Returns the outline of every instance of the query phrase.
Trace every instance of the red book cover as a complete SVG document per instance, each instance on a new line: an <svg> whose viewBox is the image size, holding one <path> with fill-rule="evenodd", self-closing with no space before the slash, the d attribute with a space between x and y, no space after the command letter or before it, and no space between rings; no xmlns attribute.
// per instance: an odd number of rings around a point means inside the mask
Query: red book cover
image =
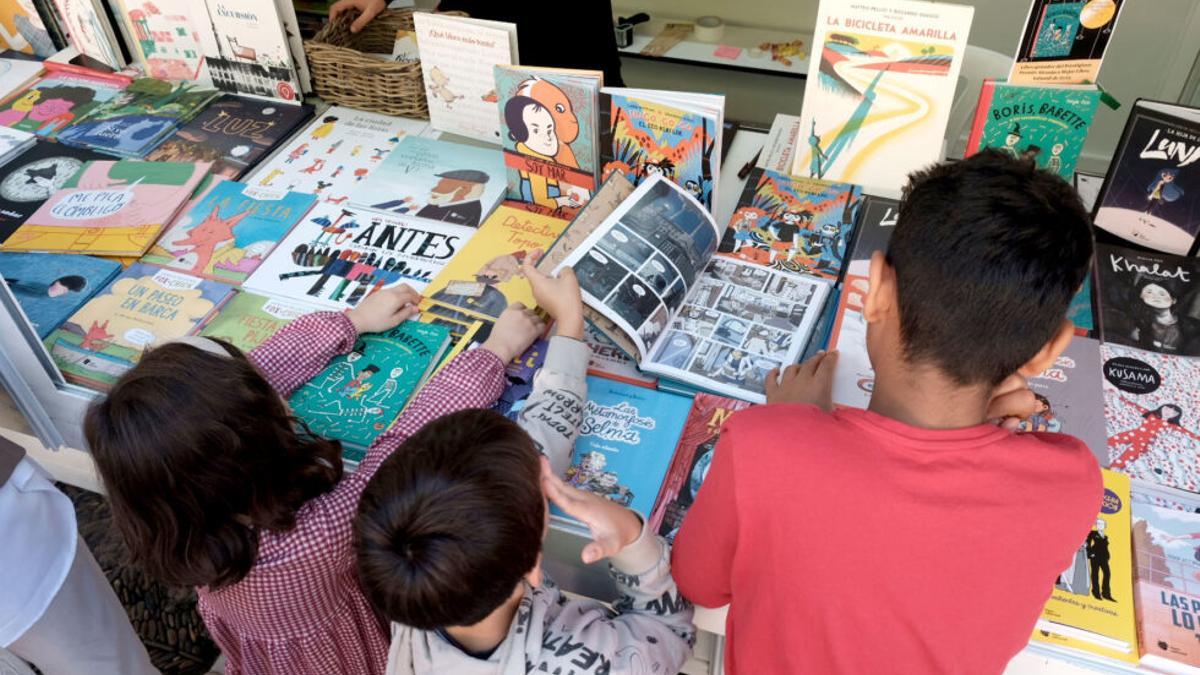
<svg viewBox="0 0 1200 675"><path fill-rule="evenodd" d="M988 78L982 84L978 102L963 157L968 157L976 153L981 149L983 133L995 88L995 80Z"/></svg>

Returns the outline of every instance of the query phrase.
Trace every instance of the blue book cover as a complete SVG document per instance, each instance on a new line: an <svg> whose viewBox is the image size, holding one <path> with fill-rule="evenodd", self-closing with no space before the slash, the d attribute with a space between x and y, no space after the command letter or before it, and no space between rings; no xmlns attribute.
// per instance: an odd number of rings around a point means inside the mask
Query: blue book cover
<svg viewBox="0 0 1200 675"><path fill-rule="evenodd" d="M0 274L41 338L46 337L118 274L122 267L119 262L90 256L40 253L16 253L0 252Z"/></svg>
<svg viewBox="0 0 1200 675"><path fill-rule="evenodd" d="M588 399L580 432L565 479L572 486L593 492L633 509L647 519L652 510L691 406L689 398L598 377L588 377ZM566 519L562 511L552 508L552 514Z"/></svg>
<svg viewBox="0 0 1200 675"><path fill-rule="evenodd" d="M152 78L138 78L117 96L96 108L58 134L59 142L79 147L85 147L121 157L142 158L180 126L193 118L218 95L217 90L199 87L190 83L173 83Z"/></svg>
<svg viewBox="0 0 1200 675"><path fill-rule="evenodd" d="M532 391L534 376L544 363L549 345L548 338L539 338L525 351L508 364L505 369L505 374L508 384L497 402L491 408L515 421Z"/></svg>

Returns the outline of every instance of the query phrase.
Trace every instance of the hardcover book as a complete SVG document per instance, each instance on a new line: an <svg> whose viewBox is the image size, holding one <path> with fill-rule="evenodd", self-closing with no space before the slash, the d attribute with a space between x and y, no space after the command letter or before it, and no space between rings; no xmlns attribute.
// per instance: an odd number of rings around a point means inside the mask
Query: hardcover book
<svg viewBox="0 0 1200 675"><path fill-rule="evenodd" d="M0 58L0 102L8 99L12 94L27 89L43 72L42 62L5 58ZM4 39L0 36L0 46Z"/></svg>
<svg viewBox="0 0 1200 675"><path fill-rule="evenodd" d="M1105 341L1163 353L1187 356L1200 356L1200 259L1153 253L1144 253L1126 248L1097 244L1095 258L1100 317L1100 336Z"/></svg>
<svg viewBox="0 0 1200 675"><path fill-rule="evenodd" d="M1132 492L1132 534L1135 563L1135 584L1141 664L1157 671L1176 672L1183 667L1200 668L1200 630L1197 621L1200 617L1200 500L1196 496L1168 489L1138 485Z"/></svg>
<svg viewBox="0 0 1200 675"><path fill-rule="evenodd" d="M1124 0L1033 0L1017 49L1016 58L1007 80L1015 84L1079 84L1095 82L1109 41L1115 29Z"/></svg>
<svg viewBox="0 0 1200 675"><path fill-rule="evenodd" d="M34 253L0 253L0 274L39 336L44 339L83 304L111 281L122 268L118 262L87 256Z"/></svg>
<svg viewBox="0 0 1200 675"><path fill-rule="evenodd" d="M9 161L31 147L36 139L35 134L6 127L0 126L0 167L4 166Z"/></svg>
<svg viewBox="0 0 1200 675"><path fill-rule="evenodd" d="M43 58L50 56L58 51L51 38L33 0L13 0L0 6L0 51L9 49L26 54L34 54ZM3 80L3 68L0 66L0 80ZM0 100L5 96L0 91Z"/></svg>
<svg viewBox="0 0 1200 675"><path fill-rule="evenodd" d="M228 93L254 95L296 102L301 96L301 84L278 9L272 2L259 0L251 2L227 0L204 0L207 10L208 30L200 29L199 34L209 75L217 88Z"/></svg>
<svg viewBox="0 0 1200 675"><path fill-rule="evenodd" d="M8 99L0 108L0 125L34 133L43 138L54 138L58 132L84 116L94 108L116 97L129 83L130 79L113 76L91 75L80 72L56 70L48 73L21 94Z"/></svg>
<svg viewBox="0 0 1200 675"><path fill-rule="evenodd" d="M117 0L117 8L134 43L133 50L149 76L158 79L210 84L212 80L208 77L199 29L208 30L208 15L201 6L197 12L196 3L185 0Z"/></svg>
<svg viewBox="0 0 1200 675"><path fill-rule="evenodd" d="M182 82L175 83L151 78L137 78L116 97L92 109L89 113L58 133L58 142L79 147L85 147L121 157L142 158L182 124L193 118L219 94L216 90Z"/></svg>
<svg viewBox="0 0 1200 675"><path fill-rule="evenodd" d="M847 272L864 276L869 273L869 261L874 252L881 251L886 252L891 234L897 224L899 215L899 201L894 199L864 194L859 211L860 217L852 250L846 264Z"/></svg>
<svg viewBox="0 0 1200 675"><path fill-rule="evenodd" d="M231 343L244 352L249 353L293 320L305 314L315 311L313 307L239 290L202 328L200 335L221 339Z"/></svg>
<svg viewBox="0 0 1200 675"><path fill-rule="evenodd" d="M539 338L521 354L516 357L505 366L505 375L507 386L491 409L496 411L515 421L524 407L525 402L533 390L534 377L544 364L550 341L546 338Z"/></svg>
<svg viewBox="0 0 1200 675"><path fill-rule="evenodd" d="M94 59L115 70L119 70L125 66L125 60L118 47L117 37L110 22L108 14L99 0L54 0L58 15L69 37L71 44L79 53Z"/></svg>
<svg viewBox="0 0 1200 675"><path fill-rule="evenodd" d="M211 313L225 302L234 290L228 285L136 262L118 275L110 285L85 304L46 339L46 345L54 361L68 381L103 390L109 388L126 371L134 366L146 349L171 339L192 333Z"/></svg>
<svg viewBox="0 0 1200 675"><path fill-rule="evenodd" d="M1028 378L1028 385L1037 400L1034 414L1020 421L1019 431L1065 433L1085 442L1103 468L1110 464L1104 428L1104 402L1102 386L1102 373L1099 341L1077 335L1051 367L1038 375Z"/></svg>
<svg viewBox="0 0 1200 675"><path fill-rule="evenodd" d="M88 150L72 148L45 141L38 141L36 145L12 160L0 169L0 244L5 240L88 162L104 158L104 156Z"/></svg>

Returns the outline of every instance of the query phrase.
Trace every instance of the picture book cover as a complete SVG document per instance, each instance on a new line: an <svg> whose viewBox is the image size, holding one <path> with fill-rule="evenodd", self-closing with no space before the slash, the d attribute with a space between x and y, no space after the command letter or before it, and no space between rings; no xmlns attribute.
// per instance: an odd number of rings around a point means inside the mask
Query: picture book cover
<svg viewBox="0 0 1200 675"><path fill-rule="evenodd" d="M637 361L622 349L591 323L586 323L584 334L584 341L592 352L589 362L588 374L655 389L657 378L642 373L638 367Z"/></svg>
<svg viewBox="0 0 1200 675"><path fill-rule="evenodd" d="M114 98L93 108L89 113L58 133L57 140L64 144L86 147L122 157L142 158L177 127L193 118L219 94L216 90L184 82L172 82L151 78L138 78Z"/></svg>
<svg viewBox="0 0 1200 675"><path fill-rule="evenodd" d="M0 274L39 336L44 339L83 304L111 281L123 267L117 262L89 256L35 253L0 253Z"/></svg>
<svg viewBox="0 0 1200 675"><path fill-rule="evenodd" d="M773 121L756 166L779 173L787 174L792 172L793 159L800 128L800 116L777 113Z"/></svg>
<svg viewBox="0 0 1200 675"><path fill-rule="evenodd" d="M183 271L194 275L238 285L246 279L294 226L304 218L316 201L315 195L256 188L234 181L225 181L216 185L206 196L173 223L143 257L143 261Z"/></svg>
<svg viewBox="0 0 1200 675"><path fill-rule="evenodd" d="M1132 493L1132 535L1135 564L1135 587L1140 649L1143 665L1165 670L1171 666L1181 664L1195 668L1200 667L1200 528L1200 498L1175 491L1160 496L1161 489L1139 486Z"/></svg>
<svg viewBox="0 0 1200 675"><path fill-rule="evenodd" d="M3 250L86 253L117 256L139 256L145 252L192 194L207 172L207 164L148 162L134 160L90 161L56 192L0 246Z"/></svg>
<svg viewBox="0 0 1200 675"><path fill-rule="evenodd" d="M548 213L570 217L590 199L597 186L598 138L598 99L602 76L599 72L573 71L496 66L494 72L499 104L499 116L508 184L508 198L536 205Z"/></svg>
<svg viewBox="0 0 1200 675"><path fill-rule="evenodd" d="M233 344L247 354L268 339L293 320L305 314L315 311L313 307L240 290L203 326L200 335L221 339Z"/></svg>
<svg viewBox="0 0 1200 675"><path fill-rule="evenodd" d="M291 134L296 128L312 116L313 108L308 105L282 105L276 102L226 94L212 103L193 119L176 131L146 157L152 161L176 161L209 162L213 164L212 173L237 181Z"/></svg>
<svg viewBox="0 0 1200 675"><path fill-rule="evenodd" d="M1136 664L1138 656L1132 576L1130 482L1128 476L1102 469L1105 489L1100 511L1092 530L1080 545L1070 566L1060 574L1034 631L1033 640L1080 650Z"/></svg>
<svg viewBox="0 0 1200 675"><path fill-rule="evenodd" d="M506 189L506 177L502 153L498 149L477 147L407 135L351 194L349 202L374 209L476 228L504 197Z"/></svg>
<svg viewBox="0 0 1200 675"><path fill-rule="evenodd" d="M672 543L710 468L721 428L732 414L749 406L747 402L699 392L693 400L682 430L680 438L657 500L648 522L651 529Z"/></svg>
<svg viewBox="0 0 1200 675"><path fill-rule="evenodd" d="M1096 86L1070 87L1023 86L987 79L982 86L973 124L966 146L967 157L985 148L995 148L1012 157L1032 159L1039 167L1055 173L1067 181L1072 180L1077 159L1082 149L1101 97L1101 92Z"/></svg>
<svg viewBox="0 0 1200 675"><path fill-rule="evenodd" d="M1099 341L1077 335L1051 367L1038 375L1028 378L1027 382L1036 399L1035 413L1020 422L1019 431L1064 433L1073 436L1086 443L1103 467L1109 466L1107 442L1104 432L1104 404L1100 350Z"/></svg>
<svg viewBox="0 0 1200 675"><path fill-rule="evenodd" d="M867 4L851 0L823 0L818 13L792 174L874 187L891 188L905 183L908 172L940 160L946 127L974 11L973 7L908 0L889 0Z"/></svg>
<svg viewBox="0 0 1200 675"><path fill-rule="evenodd" d="M46 339L46 345L54 361L68 381L104 390L110 387L124 372L133 367L147 348L171 339L192 333L211 313L225 302L234 290L228 285L140 263L134 263L118 275L111 284L85 304Z"/></svg>
<svg viewBox="0 0 1200 675"><path fill-rule="evenodd" d="M98 74L94 76L72 71L51 71L20 95L15 96L0 106L0 125L34 133L43 138L54 138L58 132L85 116L94 108L116 97L131 81L127 78L104 76Z"/></svg>
<svg viewBox="0 0 1200 675"><path fill-rule="evenodd" d="M692 402L688 398L602 378L588 377L588 397L578 438L564 479L572 486L595 493L638 512L644 519L649 517L672 458L672 451L679 440ZM550 514L564 520L570 519L553 506Z"/></svg>
<svg viewBox="0 0 1200 675"><path fill-rule="evenodd" d="M717 251L719 255L724 255L780 270L809 274L830 280L839 278L856 223L861 191L858 186L776 173L755 168L751 174Z"/></svg>
<svg viewBox="0 0 1200 675"><path fill-rule="evenodd" d="M1076 334L1089 337L1094 336L1095 326L1093 288L1092 274L1085 278L1080 290L1073 297L1068 308L1068 318L1076 325Z"/></svg>
<svg viewBox="0 0 1200 675"><path fill-rule="evenodd" d="M6 100L11 95L17 92L26 90L43 72L43 67L40 61L28 61L20 59L0 58L0 101ZM0 35L0 46L4 39ZM2 10L0 10L0 17L2 17Z"/></svg>
<svg viewBox="0 0 1200 675"><path fill-rule="evenodd" d="M27 54L34 54L44 58L52 55L57 51L33 0L11 0L0 6L0 50L10 49ZM0 80L4 75L0 73Z"/></svg>
<svg viewBox="0 0 1200 675"><path fill-rule="evenodd" d="M534 343L505 366L506 387L491 409L496 411L515 421L533 390L534 377L544 363L549 346L549 339L540 337Z"/></svg>
<svg viewBox="0 0 1200 675"><path fill-rule="evenodd" d="M134 52L150 77L166 80L209 83L199 29L209 30L208 17L202 6L197 9L197 3L186 0L117 0L117 7L133 41Z"/></svg>
<svg viewBox="0 0 1200 675"><path fill-rule="evenodd" d="M90 161L104 159L103 155L88 150L73 148L45 141L38 141L35 145L0 168L0 243L4 242L13 232L40 208L42 204Z"/></svg>
<svg viewBox="0 0 1200 675"><path fill-rule="evenodd" d="M1133 105L1101 191L1093 217L1099 239L1136 245L1149 249L1177 255L1187 255L1194 247L1200 228L1200 166L1195 163L1200 157L1200 109L1140 100Z"/></svg>
<svg viewBox="0 0 1200 675"><path fill-rule="evenodd" d="M1144 253L1126 248L1097 244L1095 256L1097 292L1099 297L1100 331L1102 340L1162 353L1189 356L1200 356L1200 259L1153 253Z"/></svg>
<svg viewBox="0 0 1200 675"><path fill-rule="evenodd" d="M867 348L866 336L867 324L863 314L863 308L870 284L865 272L860 274L852 270L845 277L837 308L829 342L830 348L838 351L838 359L835 365L832 392L832 400L835 406L864 409L868 407L873 390L875 375Z"/></svg>
<svg viewBox="0 0 1200 675"><path fill-rule="evenodd" d="M119 70L125 66L124 59L116 45L115 36L106 11L96 0L53 0L61 23L69 37L71 44L82 54L97 60L115 70Z"/></svg>
<svg viewBox="0 0 1200 675"><path fill-rule="evenodd" d="M502 143L497 103L498 99L493 69L497 65L511 65L518 61L516 24L423 12L413 14L414 33L429 105L430 124L433 129L465 136L495 144Z"/></svg>
<svg viewBox="0 0 1200 675"><path fill-rule="evenodd" d="M350 195L387 157L404 136L419 133L426 124L422 121L383 115L340 106L332 106L311 121L309 126L294 135L285 147L278 152L271 161L261 164L245 182L256 186L316 194L324 204L346 205Z"/></svg>
<svg viewBox="0 0 1200 675"><path fill-rule="evenodd" d="M1195 384L1200 380L1200 361L1139 350L1105 343L1102 347L1106 428L1110 467L1137 479L1195 493L1200 491L1200 393Z"/></svg>
<svg viewBox="0 0 1200 675"><path fill-rule="evenodd" d="M1008 78L1013 84L1078 84L1095 82L1109 41L1115 28L1124 0L1033 0L1017 49L1016 58Z"/></svg>
<svg viewBox="0 0 1200 675"><path fill-rule="evenodd" d="M33 145L36 139L35 134L7 127L0 126L0 168L8 161Z"/></svg>
<svg viewBox="0 0 1200 675"><path fill-rule="evenodd" d="M295 391L289 399L289 404L297 416L304 420L314 433L344 442L343 457L348 461L359 462L374 439L391 425L413 393L437 364L449 341L449 333L445 328L413 321L407 321L388 331L361 335L349 353L334 358L318 375Z"/></svg>
<svg viewBox="0 0 1200 675"><path fill-rule="evenodd" d="M243 287L263 294L288 298L330 309L343 309L355 306L366 296L381 289L404 283L428 295L426 289L452 258L456 260L476 231L469 227L324 203L318 203L291 231L246 280Z"/></svg>
<svg viewBox="0 0 1200 675"><path fill-rule="evenodd" d="M213 83L219 90L230 93L254 95L296 102L301 96L301 85L278 10L272 2L238 2L234 0L205 0L209 30L199 30L206 66Z"/></svg>
<svg viewBox="0 0 1200 675"><path fill-rule="evenodd" d="M869 270L869 261L875 251L886 252L891 234L898 221L899 211L899 200L864 194L859 211L860 217L853 246L846 267L848 273L866 276Z"/></svg>

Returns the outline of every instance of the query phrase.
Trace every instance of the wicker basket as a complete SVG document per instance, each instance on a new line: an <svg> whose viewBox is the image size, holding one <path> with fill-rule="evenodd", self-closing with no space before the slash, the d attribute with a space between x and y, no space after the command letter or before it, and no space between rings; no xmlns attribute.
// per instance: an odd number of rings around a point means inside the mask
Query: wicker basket
<svg viewBox="0 0 1200 675"><path fill-rule="evenodd" d="M383 11L358 34L350 33L350 26L356 14L345 13L329 23L304 44L315 93L328 102L380 113L408 117L429 118L420 62L404 63L385 61L366 54L391 54L397 30L413 30L412 9ZM447 12L454 15L466 15L460 12Z"/></svg>

